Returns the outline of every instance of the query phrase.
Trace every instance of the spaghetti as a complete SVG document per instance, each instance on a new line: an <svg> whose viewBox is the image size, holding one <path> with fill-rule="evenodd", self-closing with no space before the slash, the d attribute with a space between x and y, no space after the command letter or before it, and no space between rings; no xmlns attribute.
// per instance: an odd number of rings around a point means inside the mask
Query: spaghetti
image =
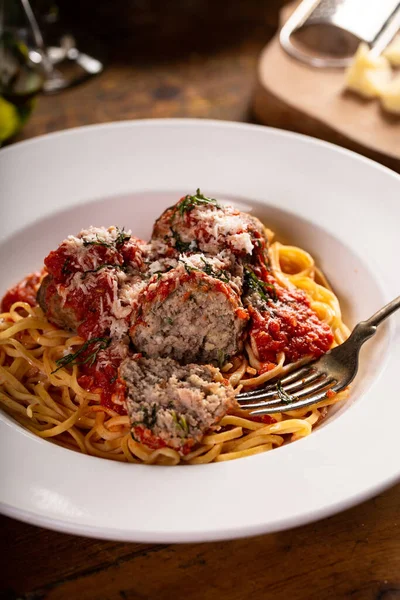
<svg viewBox="0 0 400 600"><path fill-rule="evenodd" d="M63 447L90 455L123 462L166 465L187 464L201 464L224 461L265 452L308 435L326 415L329 406L346 398L347 392L337 393L310 407L256 418L238 408L225 415L219 423L218 431L209 433L187 454L182 456L174 449L166 447L153 450L133 439L130 432L129 417L113 407L102 405L99 392L85 390L80 383L81 369L76 365L59 367L58 359L83 347L84 339L68 331L58 328L50 323L39 306L31 306L28 302L16 301L0 317L0 406L20 424L41 438L50 440ZM302 249L274 242L269 247L271 273L283 288L303 290L310 301L311 308L323 323L328 325L333 335L333 346L340 344L349 336L349 330L343 322L339 302L322 272L317 268L311 255ZM254 339L250 334L242 354L223 366L221 370L234 388L257 386L292 369L297 363L288 362L284 352L279 352L276 364L270 363L266 370Z"/></svg>

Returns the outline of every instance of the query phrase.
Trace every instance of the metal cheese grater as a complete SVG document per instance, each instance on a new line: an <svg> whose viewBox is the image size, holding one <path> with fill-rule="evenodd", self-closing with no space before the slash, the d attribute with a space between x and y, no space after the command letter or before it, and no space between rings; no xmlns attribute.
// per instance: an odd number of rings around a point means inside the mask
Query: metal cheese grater
<svg viewBox="0 0 400 600"><path fill-rule="evenodd" d="M314 67L343 67L349 64L360 42L365 42L371 47L374 54L379 55L400 29L400 0L303 0L295 10L281 30L280 35L280 42L285 51L293 57Z"/></svg>

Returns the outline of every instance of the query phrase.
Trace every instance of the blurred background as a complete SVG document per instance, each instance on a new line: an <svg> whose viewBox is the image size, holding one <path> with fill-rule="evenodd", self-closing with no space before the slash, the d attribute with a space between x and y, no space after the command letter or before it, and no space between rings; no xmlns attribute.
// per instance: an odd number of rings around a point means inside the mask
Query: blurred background
<svg viewBox="0 0 400 600"><path fill-rule="evenodd" d="M20 67L19 77L2 77L2 98L17 105L24 128L17 133L17 140L69 127L115 120L154 117L195 117L247 121L252 120L250 105L255 80L257 59L263 47L272 37L278 26L279 12L284 0L237 0L228 3L224 0L117 0L110 2L91 0L81 2L67 0L31 0L31 5L47 46L58 47L65 41L65 36L73 37L72 43L81 51L105 65L101 73L85 82L52 95L40 95L35 102L34 116L27 121L27 117L33 106L32 98L41 91L45 69L39 64ZM24 46L35 45L21 0L1 0L3 51L0 61L3 72L5 63L4 44L7 48L8 69L15 69L15 62L24 63ZM17 126L13 119L7 127L4 122L13 112L3 102L0 107L3 137ZM71 70L72 66L63 64L62 70ZM8 108L8 116L3 115Z"/></svg>
<svg viewBox="0 0 400 600"><path fill-rule="evenodd" d="M400 36L390 62L382 56L372 59L365 55L354 71L353 90L349 91L344 68L316 68L302 62L285 52L278 38L280 28L300 0L168 0L0 0L0 146L63 129L91 124L130 119L183 117L219 119L263 124L308 134L355 150L400 172L400 75ZM372 31L370 43L390 14L395 15L392 37L400 24L400 3L395 0L376 0L363 4L363 0L320 0L325 2L324 12L336 8L350 29L366 34ZM338 28L323 26L317 16L313 27L303 28L312 45L327 46L329 54L338 55L351 47L351 57L366 35L355 36ZM383 99L385 76L393 79L390 90Z"/></svg>

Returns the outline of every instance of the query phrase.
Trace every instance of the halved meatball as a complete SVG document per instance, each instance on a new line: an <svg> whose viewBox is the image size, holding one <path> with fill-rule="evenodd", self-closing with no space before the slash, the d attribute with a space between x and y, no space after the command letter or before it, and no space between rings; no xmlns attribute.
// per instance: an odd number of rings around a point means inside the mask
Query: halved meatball
<svg viewBox="0 0 400 600"><path fill-rule="evenodd" d="M131 424L133 437L153 449L161 448L166 446L176 449L182 454L186 454L196 442L200 442L205 433L215 428L220 420L235 403L235 392L228 382L224 380L219 370L209 365L190 364L183 366L169 358L155 359L141 357L124 359L119 370L119 377L126 383L126 406Z"/></svg>
<svg viewBox="0 0 400 600"><path fill-rule="evenodd" d="M132 314L132 324L130 335L135 348L149 357L171 357L184 363L194 362L224 364L227 358L237 353L241 348L243 331L248 318L248 313L243 307L239 296L229 284L198 270L191 268L185 263L180 263L177 267L163 274L158 274L152 277L147 285L139 294L136 309Z"/></svg>
<svg viewBox="0 0 400 600"><path fill-rule="evenodd" d="M233 269L231 256L221 253L216 256L211 256L200 253L195 254L181 254L176 257L160 257L149 265L149 277L155 274L160 275L178 267L181 263L187 271L202 271L207 274L226 283L239 295L242 293L243 283L243 266L237 263L237 268Z"/></svg>
<svg viewBox="0 0 400 600"><path fill-rule="evenodd" d="M186 195L174 206L167 209L156 222L153 231L152 240L160 254L171 255L184 252L202 252L212 255L228 250L238 257L245 257L249 259L254 255L261 243L265 248L266 238L266 230L262 223L254 216L239 211L231 206L218 204L217 200L205 197L198 189L194 196Z"/></svg>

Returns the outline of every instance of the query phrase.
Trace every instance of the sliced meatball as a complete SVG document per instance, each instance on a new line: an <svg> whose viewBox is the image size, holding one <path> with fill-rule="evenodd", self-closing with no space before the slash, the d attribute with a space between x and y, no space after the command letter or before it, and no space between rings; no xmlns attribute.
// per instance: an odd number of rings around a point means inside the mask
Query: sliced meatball
<svg viewBox="0 0 400 600"><path fill-rule="evenodd" d="M205 197L198 189L194 196L186 195L174 206L167 209L156 222L153 230L152 241L159 253L170 256L175 253L202 252L212 255L228 250L238 257L245 257L249 260L256 252L261 244L265 247L267 232L263 225L256 217L239 211L231 206L218 204L217 200Z"/></svg>
<svg viewBox="0 0 400 600"><path fill-rule="evenodd" d="M216 256L207 256L201 253L194 254L180 254L177 258L171 257L160 257L149 265L149 275L162 274L167 272L177 267L181 264L184 265L186 271L202 271L207 274L226 283L239 295L242 293L243 283L243 266L238 266L235 273L233 273L231 257L221 253Z"/></svg>
<svg viewBox="0 0 400 600"><path fill-rule="evenodd" d="M154 449L167 446L177 450L182 454L187 453L194 444L200 441L205 433L216 428L219 421L235 403L235 392L228 382L224 380L219 370L209 365L190 364L183 366L170 358L156 359L140 357L136 359L129 358L123 361L119 370L119 376L126 384L126 408L130 418L132 435L138 441Z"/></svg>
<svg viewBox="0 0 400 600"><path fill-rule="evenodd" d="M50 321L59 326L75 331L85 339L107 335L119 340L128 333L130 316L135 297L144 283L148 267L145 258L146 243L131 236L129 232L113 227L107 229L92 227L82 231L76 236L70 236L62 242L58 249L49 253L45 260L46 268L49 274L42 283L38 293L38 301Z"/></svg>
<svg viewBox="0 0 400 600"><path fill-rule="evenodd" d="M194 362L224 364L227 358L235 354L241 349L243 332L249 315L240 302L240 298L229 284L198 270L188 268L187 264L180 263L177 267L164 274L158 274L152 277L147 285L139 294L136 309L132 314L132 326L130 330L131 339L137 351L153 358L162 357L170 357L185 363Z"/></svg>

